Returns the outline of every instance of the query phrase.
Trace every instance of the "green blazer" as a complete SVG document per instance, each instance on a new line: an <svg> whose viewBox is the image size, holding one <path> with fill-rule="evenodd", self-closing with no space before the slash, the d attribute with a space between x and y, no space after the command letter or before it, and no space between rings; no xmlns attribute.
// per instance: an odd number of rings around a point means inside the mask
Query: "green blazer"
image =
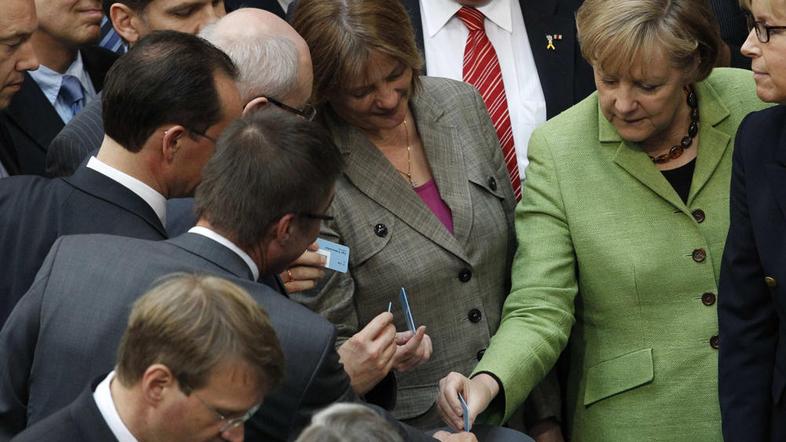
<svg viewBox="0 0 786 442"><path fill-rule="evenodd" d="M599 111L596 93L534 131L529 147L529 165L523 198L516 210L518 249L513 263L511 292L504 305L502 323L475 372L492 372L501 382L505 398L494 402L488 413L492 421L506 419L551 368L570 339L570 364L567 389L567 425L573 441L692 440L721 440L717 385L717 334L716 299L719 268L728 222L728 199L733 141L739 123L747 113L767 106L757 99L750 71L717 68L707 80L696 84L700 113L698 158L686 205L644 152L623 140Z"/></svg>

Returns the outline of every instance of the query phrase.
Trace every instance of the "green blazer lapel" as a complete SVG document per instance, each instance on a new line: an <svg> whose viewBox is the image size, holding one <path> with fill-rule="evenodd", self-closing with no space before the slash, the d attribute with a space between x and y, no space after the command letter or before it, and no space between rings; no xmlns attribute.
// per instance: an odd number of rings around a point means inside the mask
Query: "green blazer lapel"
<svg viewBox="0 0 786 442"><path fill-rule="evenodd" d="M467 148L472 150L473 146L462 146L467 141L458 139L455 124L443 118L444 112L430 97L416 96L411 105L426 156L429 162L432 174L443 200L451 210L454 232L453 237L443 228L450 240L458 240L459 244L464 244L468 239L473 218L466 164L463 153ZM456 247L461 253L453 252L464 259L463 247Z"/></svg>
<svg viewBox="0 0 786 442"><path fill-rule="evenodd" d="M696 166L688 199L689 206L697 195L701 191L717 168L730 144L731 135L717 128L719 124L730 116L730 112L709 83L703 82L697 85L696 90L699 101L700 128L699 135L699 149Z"/></svg>
<svg viewBox="0 0 786 442"><path fill-rule="evenodd" d="M635 179L659 196L681 210L687 210L679 196L663 175L655 166L649 156L633 144L623 141L610 122L598 111L599 141L610 149L615 149L613 155L613 161Z"/></svg>
<svg viewBox="0 0 786 442"><path fill-rule="evenodd" d="M334 140L343 153L346 164L344 174L351 183L360 191L427 238L462 259L467 259L459 244L384 156L368 139L360 130L344 123L331 116L326 116Z"/></svg>

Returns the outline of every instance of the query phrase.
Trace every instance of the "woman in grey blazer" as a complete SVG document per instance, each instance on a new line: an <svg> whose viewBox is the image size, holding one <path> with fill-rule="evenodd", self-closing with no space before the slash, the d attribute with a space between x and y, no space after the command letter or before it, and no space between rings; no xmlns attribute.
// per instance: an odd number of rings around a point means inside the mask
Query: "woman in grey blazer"
<svg viewBox="0 0 786 442"><path fill-rule="evenodd" d="M349 246L349 269L347 273L331 272L313 292L292 296L338 326L340 355L356 392L366 395L393 371L398 385L394 416L425 429L443 425L434 406L439 379L451 370L469 373L482 355L499 324L501 307L509 288L509 272L515 245L513 214L515 200L494 128L477 90L462 82L417 76L422 65L407 15L400 3L386 0L300 0L293 13L292 24L309 45L315 70L315 104L321 107L322 118L343 154L347 167L338 181L330 213L335 219L324 223L321 238ZM399 301L399 290L406 287L418 332L409 333Z"/></svg>

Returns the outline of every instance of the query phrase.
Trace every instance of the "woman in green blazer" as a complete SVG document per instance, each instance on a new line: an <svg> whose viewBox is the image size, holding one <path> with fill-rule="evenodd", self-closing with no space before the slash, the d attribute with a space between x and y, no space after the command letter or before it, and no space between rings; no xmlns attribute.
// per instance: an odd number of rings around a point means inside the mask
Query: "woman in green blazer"
<svg viewBox="0 0 786 442"><path fill-rule="evenodd" d="M516 211L518 247L512 270L512 290L504 305L502 322L470 380L454 372L442 380L438 402L443 419L456 428L463 427L457 393L464 392L473 418L485 409L492 422L503 422L554 364L570 339L566 429L573 441L694 440L721 440L717 385L717 288L720 260L728 224L728 196L733 140L739 123L746 114L766 106L756 98L750 71L713 69L718 47L718 34L706 2L699 0L586 0L577 16L582 53L593 65L598 92L536 130L529 145L529 165L523 198Z"/></svg>

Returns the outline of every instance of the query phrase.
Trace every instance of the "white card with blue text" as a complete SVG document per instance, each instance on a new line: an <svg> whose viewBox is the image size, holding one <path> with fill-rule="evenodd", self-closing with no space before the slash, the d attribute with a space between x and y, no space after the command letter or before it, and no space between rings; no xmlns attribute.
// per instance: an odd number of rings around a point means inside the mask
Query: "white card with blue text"
<svg viewBox="0 0 786 442"><path fill-rule="evenodd" d="M325 257L326 259L325 267L341 273L345 273L348 271L349 247L319 238L316 241L319 247L317 253Z"/></svg>

